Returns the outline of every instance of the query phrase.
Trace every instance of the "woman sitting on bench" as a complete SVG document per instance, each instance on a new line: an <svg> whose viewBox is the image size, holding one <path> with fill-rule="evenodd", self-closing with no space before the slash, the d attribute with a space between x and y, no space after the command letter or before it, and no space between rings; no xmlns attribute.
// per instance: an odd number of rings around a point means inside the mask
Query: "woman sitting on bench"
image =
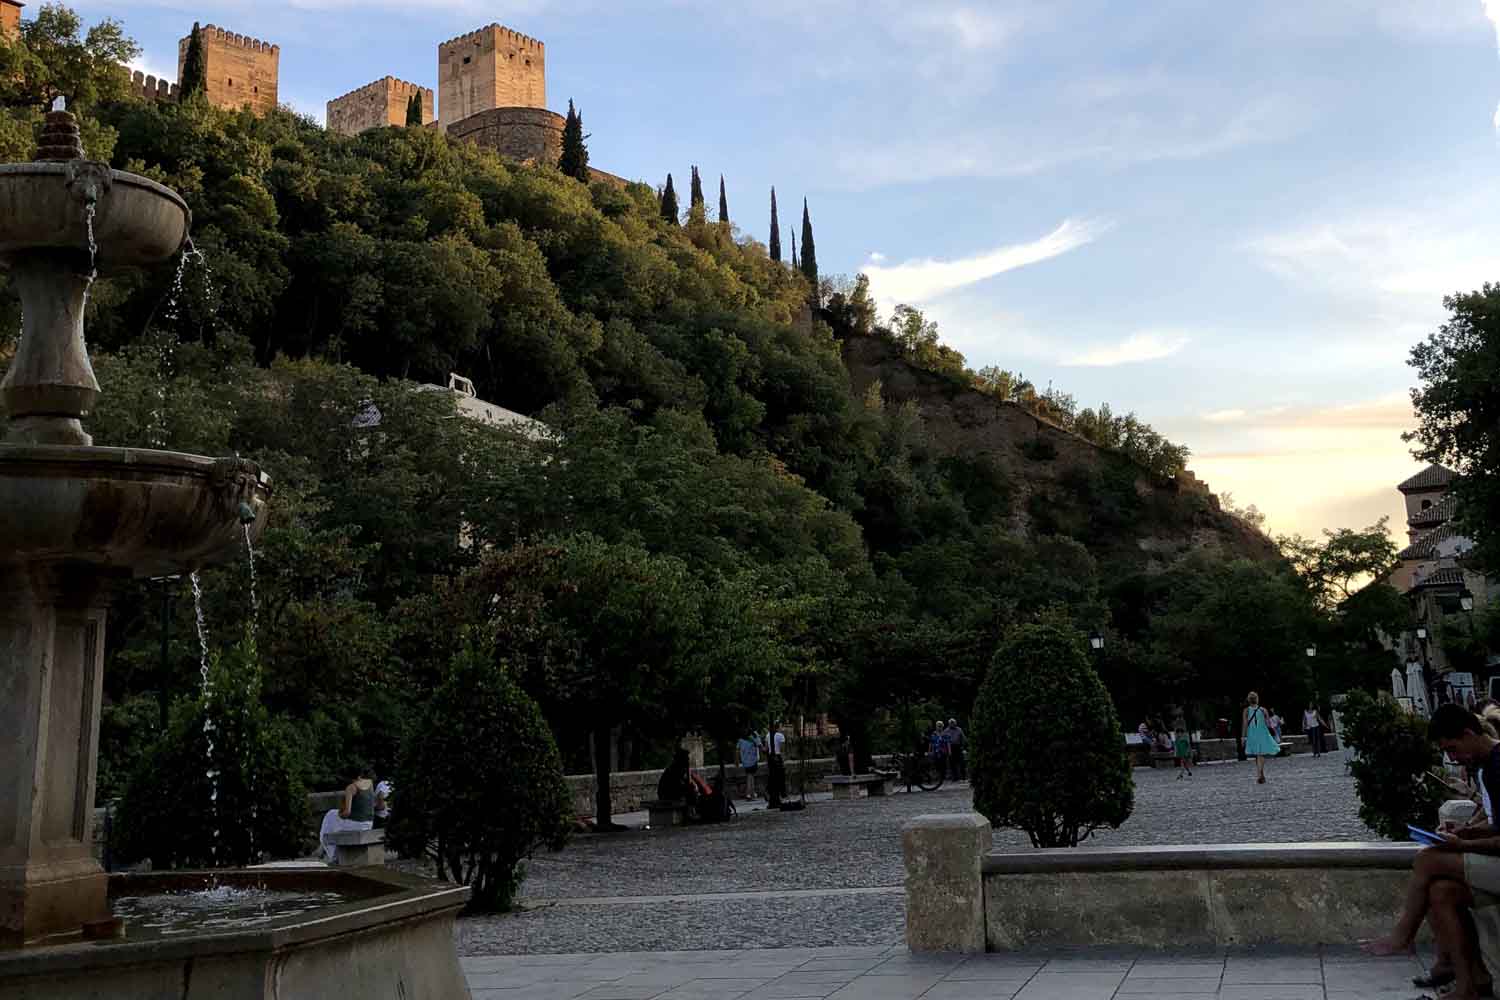
<svg viewBox="0 0 1500 1000"><path fill-rule="evenodd" d="M336 857L336 847L328 841L329 834L342 832L369 830L373 828L377 802L377 798L369 768L362 764L357 767L354 779L346 786L342 803L338 808L328 810L323 819L320 830L320 842L327 862L332 863Z"/></svg>

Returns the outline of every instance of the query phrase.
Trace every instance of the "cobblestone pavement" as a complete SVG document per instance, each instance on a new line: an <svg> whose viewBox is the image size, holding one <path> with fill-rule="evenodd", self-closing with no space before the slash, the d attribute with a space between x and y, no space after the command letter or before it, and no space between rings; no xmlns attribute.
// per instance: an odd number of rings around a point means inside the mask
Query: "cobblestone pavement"
<svg viewBox="0 0 1500 1000"><path fill-rule="evenodd" d="M818 801L801 813L751 813L728 825L580 837L558 854L537 854L522 887L524 912L459 921L458 940L461 955L840 945L894 945L901 940L903 923L901 827L912 815L968 811L971 797L966 784L930 792L844 802ZM1255 785L1253 763L1202 765L1189 780L1168 769L1135 769L1136 806L1122 829L1098 833L1089 843L1120 845L1374 839L1358 818L1358 805L1342 752L1315 759L1305 755L1270 762L1267 785ZM1028 851L1030 843L1020 831L1001 830L994 835L997 848Z"/></svg>
<svg viewBox="0 0 1500 1000"><path fill-rule="evenodd" d="M979 1000L985 998L1035 1000L1396 1000L1417 995L1410 978L1422 970L1411 958L1374 959L1348 951L1201 953L1179 955L1081 952L1061 957L1027 955L911 955L902 947L845 947L700 952L557 955L468 958L463 963L475 1000L646 1000L650 998L713 1000L808 997L835 1000Z"/></svg>

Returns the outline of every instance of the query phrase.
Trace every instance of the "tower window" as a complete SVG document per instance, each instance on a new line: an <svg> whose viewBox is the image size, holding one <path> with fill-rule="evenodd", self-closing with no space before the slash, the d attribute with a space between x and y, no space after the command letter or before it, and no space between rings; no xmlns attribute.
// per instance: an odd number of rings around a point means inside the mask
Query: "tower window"
<svg viewBox="0 0 1500 1000"><path fill-rule="evenodd" d="M233 87L233 82L232 78L226 78L226 85Z"/></svg>
<svg viewBox="0 0 1500 1000"><path fill-rule="evenodd" d="M471 57L466 55L463 59L463 64L467 65L471 63Z"/></svg>

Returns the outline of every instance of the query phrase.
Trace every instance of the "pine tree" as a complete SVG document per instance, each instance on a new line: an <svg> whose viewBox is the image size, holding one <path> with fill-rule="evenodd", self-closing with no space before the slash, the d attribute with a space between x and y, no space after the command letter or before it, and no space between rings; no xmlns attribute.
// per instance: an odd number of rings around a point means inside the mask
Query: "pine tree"
<svg viewBox="0 0 1500 1000"><path fill-rule="evenodd" d="M769 242L769 253L772 260L781 263L781 247L776 195L774 186L771 190L771 224Z"/></svg>
<svg viewBox="0 0 1500 1000"><path fill-rule="evenodd" d="M191 98L204 96L206 92L206 79L207 69L200 24L195 22L192 29L184 62L179 88L180 101L185 103Z"/></svg>
<svg viewBox="0 0 1500 1000"><path fill-rule="evenodd" d="M405 125L409 127L419 127L425 124L424 119L421 92L411 94L406 108Z"/></svg>
<svg viewBox="0 0 1500 1000"><path fill-rule="evenodd" d="M665 186L661 193L660 212L662 218L674 225L680 224L678 199L674 187L672 175L668 173Z"/></svg>
<svg viewBox="0 0 1500 1000"><path fill-rule="evenodd" d="M587 137L582 130L581 112L576 111L571 99L563 133L561 154L558 166L562 173L586 184L590 182L591 176L588 165L588 153L585 141Z"/></svg>
<svg viewBox="0 0 1500 1000"><path fill-rule="evenodd" d="M729 215L727 205L727 200L723 175L721 174L720 182L719 201L719 211L718 222L726 224L729 222Z"/></svg>
<svg viewBox="0 0 1500 1000"><path fill-rule="evenodd" d="M691 166L690 212L694 210L706 211L705 198L698 169L696 166Z"/></svg>
<svg viewBox="0 0 1500 1000"><path fill-rule="evenodd" d="M812 285L816 299L819 279L813 232L806 200L804 198L804 209L802 221L802 243L800 267L803 273Z"/></svg>

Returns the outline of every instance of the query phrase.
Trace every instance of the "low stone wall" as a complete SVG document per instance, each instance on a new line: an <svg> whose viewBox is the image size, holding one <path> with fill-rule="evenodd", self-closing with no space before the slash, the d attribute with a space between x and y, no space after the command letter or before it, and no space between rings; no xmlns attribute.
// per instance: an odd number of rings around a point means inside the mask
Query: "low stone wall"
<svg viewBox="0 0 1500 1000"><path fill-rule="evenodd" d="M1417 845L1389 842L1222 845L1048 850L1008 853L989 850L990 823L978 814L915 817L902 831L906 865L907 943L915 951L1003 951L1039 947L1124 946L1136 948L1223 947L1257 945L1346 945L1387 932L1399 911Z"/></svg>
<svg viewBox="0 0 1500 1000"><path fill-rule="evenodd" d="M642 802L656 799L657 786L663 770L613 772L610 776L611 808L615 814L642 811ZM596 778L592 775L569 775L565 778L572 796L574 813L582 818L595 815ZM813 758L807 760L805 790L810 793L831 791L830 777L839 772L834 758ZM739 795L744 789L744 770L736 764L724 768L732 795ZM787 760L785 764L788 792L797 794L802 764L801 760ZM762 762L756 776L757 793L764 797L768 779L768 766ZM710 783L718 774L717 764L693 769ZM882 763L888 758L876 757L877 763Z"/></svg>

